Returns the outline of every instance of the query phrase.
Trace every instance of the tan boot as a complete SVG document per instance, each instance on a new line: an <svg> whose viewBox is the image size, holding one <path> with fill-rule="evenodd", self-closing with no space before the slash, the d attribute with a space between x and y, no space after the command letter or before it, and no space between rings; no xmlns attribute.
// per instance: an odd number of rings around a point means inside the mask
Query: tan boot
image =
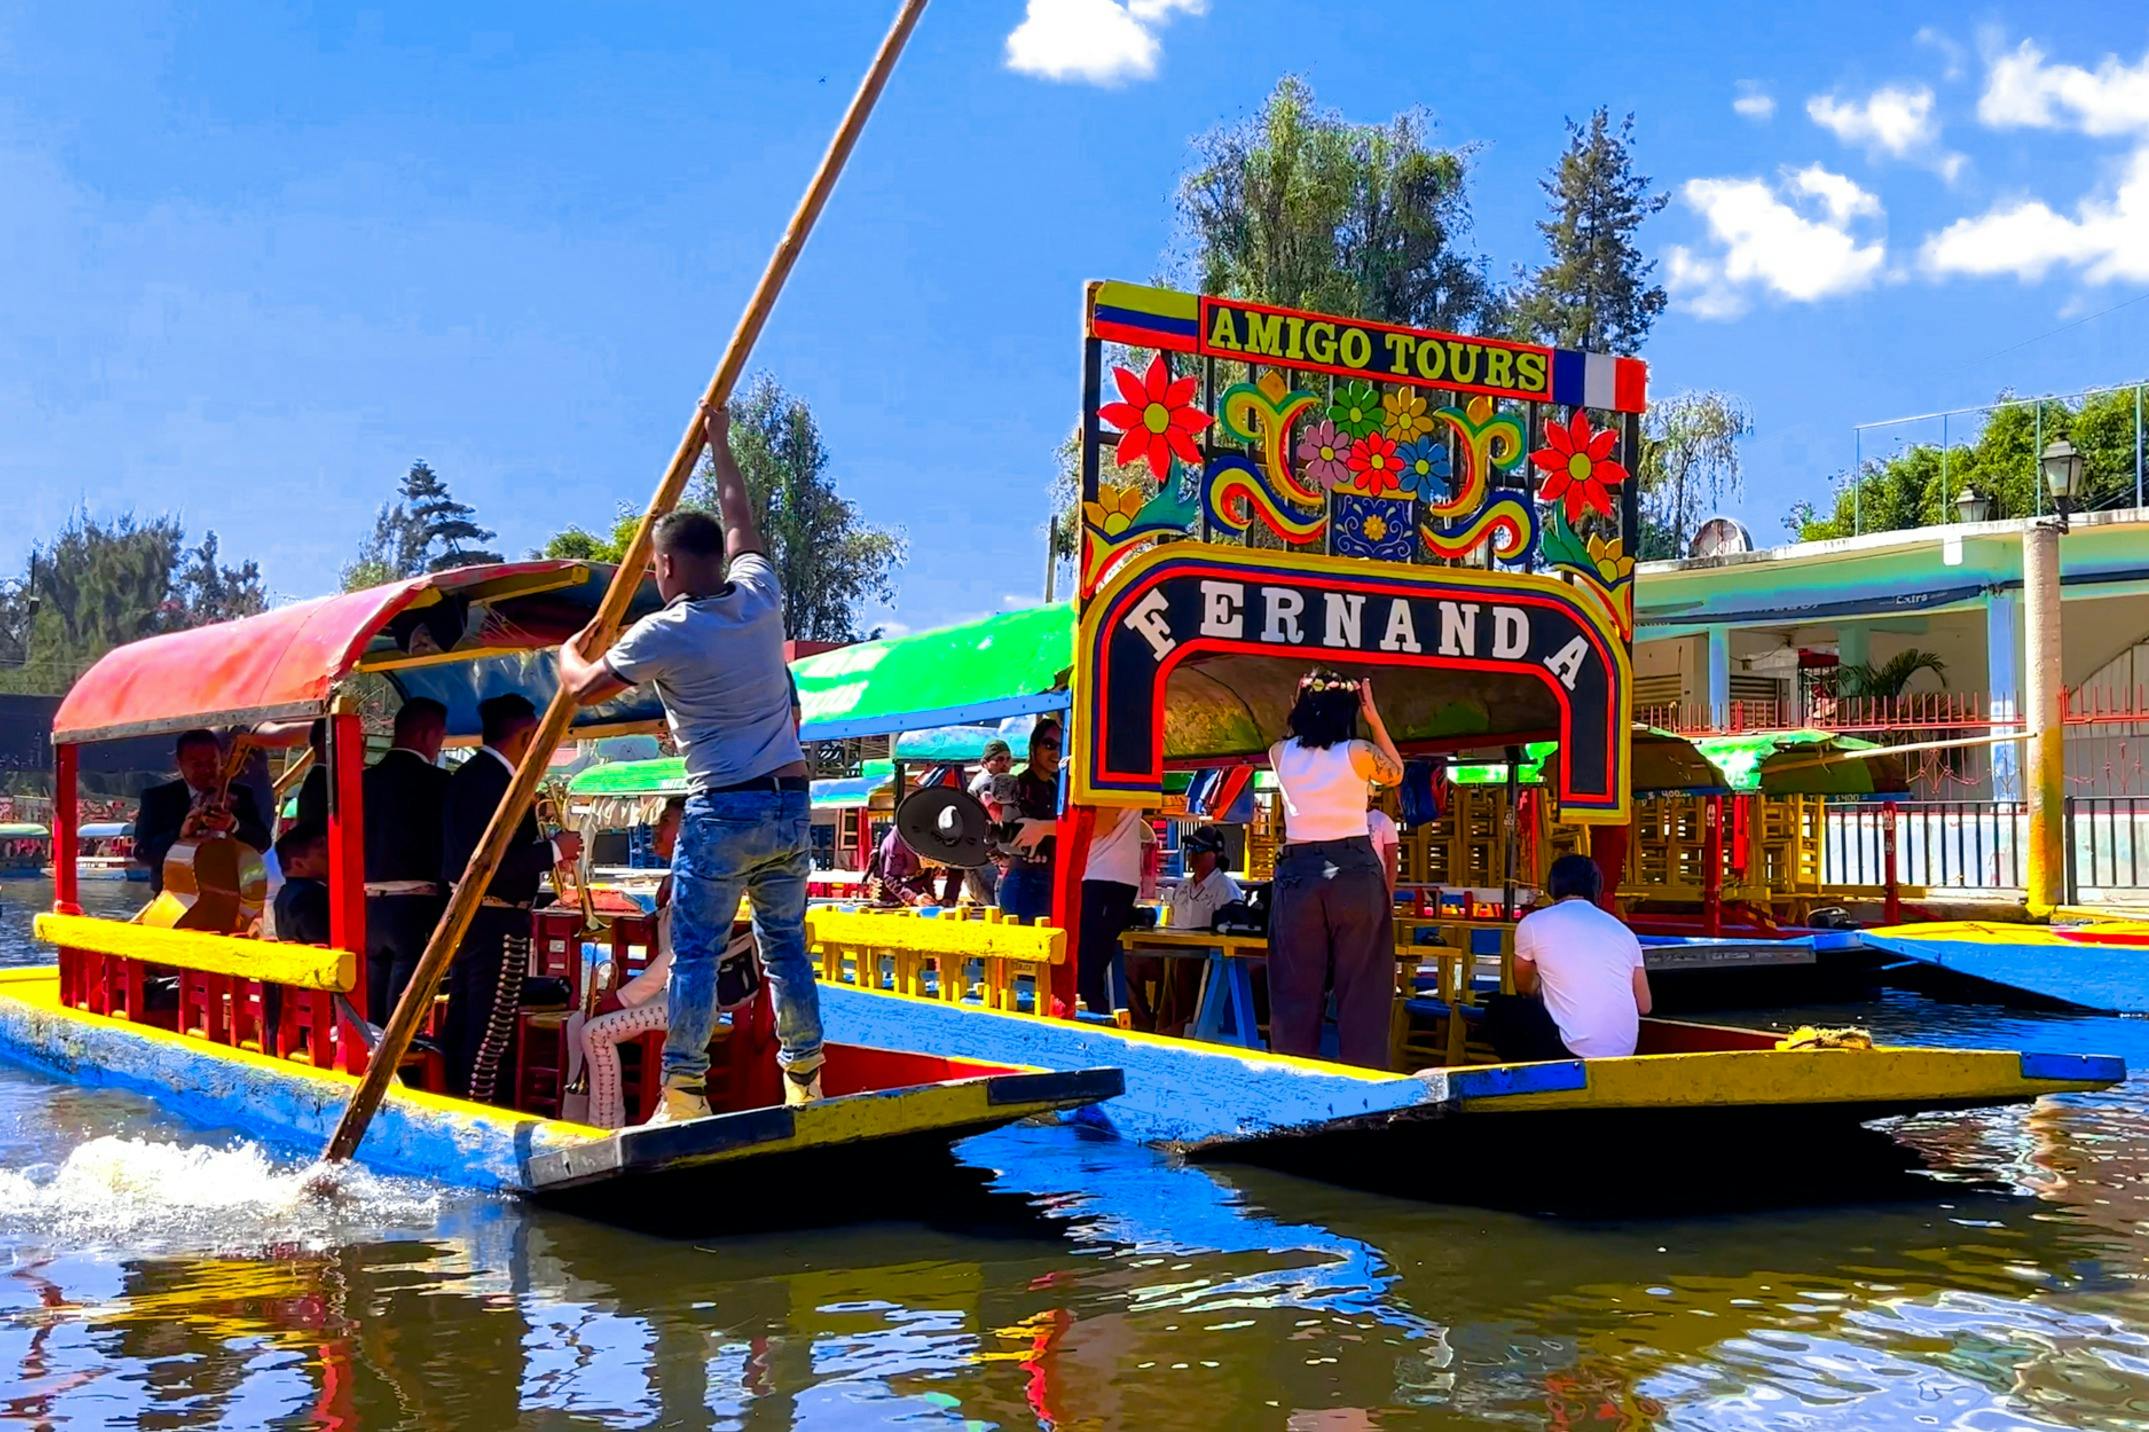
<svg viewBox="0 0 2149 1432"><path fill-rule="evenodd" d="M681 1076L666 1079L659 1103L648 1121L649 1125L677 1123L709 1116L711 1112L705 1093L705 1083L701 1077Z"/></svg>
<svg viewBox="0 0 2149 1432"><path fill-rule="evenodd" d="M823 1097L820 1068L817 1068L803 1076L786 1071L783 1081L784 1087L784 1102L787 1107L799 1107L819 1100Z"/></svg>

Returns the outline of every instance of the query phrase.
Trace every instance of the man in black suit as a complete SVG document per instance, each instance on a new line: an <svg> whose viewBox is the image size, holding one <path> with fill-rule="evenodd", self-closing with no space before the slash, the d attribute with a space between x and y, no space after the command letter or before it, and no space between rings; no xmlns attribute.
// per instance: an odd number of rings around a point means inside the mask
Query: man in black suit
<svg viewBox="0 0 2149 1432"><path fill-rule="evenodd" d="M267 851L271 836L251 789L234 782L223 805L213 803L223 764L223 749L217 735L203 728L183 732L175 746L180 779L143 791L135 820L134 858L148 867L152 893L162 892L164 860L174 843L210 832L227 832L256 850Z"/></svg>
<svg viewBox="0 0 2149 1432"><path fill-rule="evenodd" d="M392 748L362 775L366 885L368 1019L384 1025L409 982L444 905L441 845L449 773L436 764L445 737L446 708L437 701L421 697L407 700L396 713Z"/></svg>
<svg viewBox="0 0 2149 1432"><path fill-rule="evenodd" d="M310 726L308 739L313 759L297 794L294 825L315 826L325 830L329 819L328 724L327 719L317 719Z"/></svg>
<svg viewBox="0 0 2149 1432"><path fill-rule="evenodd" d="M558 863L580 858L581 836L569 830L547 841L532 814L526 812L489 884L487 894L449 968L448 981L450 1000L444 1042L450 1093L484 1102L496 1100L502 1068L510 1068L516 1013L529 958L530 912L547 871ZM525 697L513 694L490 698L478 706L484 746L451 775L447 786L440 872L445 883L458 881L506 792L537 727L536 711Z"/></svg>

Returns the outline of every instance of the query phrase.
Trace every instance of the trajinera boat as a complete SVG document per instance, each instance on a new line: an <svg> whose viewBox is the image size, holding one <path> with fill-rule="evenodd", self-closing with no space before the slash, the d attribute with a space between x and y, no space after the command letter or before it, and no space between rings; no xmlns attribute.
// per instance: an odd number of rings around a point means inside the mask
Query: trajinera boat
<svg viewBox="0 0 2149 1432"><path fill-rule="evenodd" d="M35 926L58 955L54 966L0 971L0 1056L76 1082L137 1090L184 1119L307 1150L325 1141L368 1058L374 1032L353 1003L366 990L362 707L427 696L446 706L450 742L474 742L478 700L512 690L543 706L555 685L549 651L590 619L612 575L603 565L549 561L467 568L296 604L254 617L137 642L108 653L73 686L55 716L55 905ZM782 1108L764 999L727 1021L713 1056L711 1119L611 1133L562 1119L569 1018L594 995L585 943L603 944L620 974L647 958L654 922L630 915L593 929L573 906L535 912L530 972L559 979L550 1007L523 1007L504 1107L444 1096L438 1052L414 1051L357 1154L373 1168L559 1200L601 1214L639 1204L621 1185L733 1175L740 1165L802 1160L885 1172L904 1158L1011 1121L1081 1105L1123 1088L1117 1069L1042 1070L1030 1062L913 1052L918 1046L830 1043L822 1103ZM326 721L331 938L326 947L261 939L251 928L263 898L258 864L197 858L196 917L129 921L83 915L79 900L77 768L82 743L211 727L251 745L299 739L313 720ZM581 715L582 735L662 728L653 694L634 693ZM654 1105L658 1044L646 1039L626 1054L633 1111ZM635 612L659 605L646 579ZM712 1219L738 1200L713 1200Z"/></svg>
<svg viewBox="0 0 2149 1432"><path fill-rule="evenodd" d="M1052 920L1032 928L964 912L813 911L829 1026L846 1038L1065 1067L1123 1066L1128 1090L1083 1116L1144 1141L1225 1152L1339 1134L1389 1145L1488 1138L1559 1150L1597 1133L1630 1142L1644 1123L1686 1137L1710 1125L1753 1136L1849 1129L1886 1115L2013 1103L2111 1085L2125 1074L2117 1058L1871 1045L1854 1034L1804 1037L1647 1019L1634 1057L1502 1065L1479 1037L1484 996L1512 986L1513 828L1476 837L1508 848L1510 878L1491 911L1431 901L1398 909L1397 1016L1389 1071L1270 1054L1261 1046L1260 937L1129 934L1146 952L1201 961L1201 995L1185 1038L1138 1032L1075 1014L1081 875L1100 808L1164 809L1169 778L1190 771L1225 790L1279 738L1300 677L1314 665L1378 679L1380 705L1406 758L1520 762L1530 742L1555 742L1543 775L1556 840L1595 859L1616 891L1626 856L1633 762L1631 644L1638 503L1627 468L1639 446L1646 374L1637 360L1434 332L1107 281L1086 289L1080 446L1081 534L1074 601L810 656L793 665L808 738L853 740L947 727L1060 718L1067 733ZM898 759L898 790L929 767Z"/></svg>

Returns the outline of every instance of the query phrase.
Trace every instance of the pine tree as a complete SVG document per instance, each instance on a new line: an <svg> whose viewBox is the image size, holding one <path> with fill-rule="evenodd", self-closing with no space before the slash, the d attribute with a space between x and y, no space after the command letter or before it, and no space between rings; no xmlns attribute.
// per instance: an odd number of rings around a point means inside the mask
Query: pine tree
<svg viewBox="0 0 2149 1432"><path fill-rule="evenodd" d="M1568 123L1569 147L1541 185L1550 202L1551 217L1537 224L1547 243L1550 259L1530 277L1514 311L1518 330L1548 344L1597 352L1632 353L1639 349L1668 300L1664 288L1648 282L1657 264L1644 258L1635 238L1640 225L1668 203L1668 193L1651 191L1649 178L1633 170L1633 117L1630 113L1615 130L1605 108L1599 107L1585 124Z"/></svg>
<svg viewBox="0 0 2149 1432"><path fill-rule="evenodd" d="M400 504L409 522L422 536L423 571L434 572L504 560L500 553L483 547L498 535L492 530L480 527L473 520L475 508L455 500L444 481L423 459L415 461L399 487Z"/></svg>
<svg viewBox="0 0 2149 1432"><path fill-rule="evenodd" d="M219 559L219 536L214 530L209 530L198 546L182 555L188 564L177 576L176 586L186 625L203 625L257 614L267 609L267 600L257 561L249 559L236 568L222 565Z"/></svg>

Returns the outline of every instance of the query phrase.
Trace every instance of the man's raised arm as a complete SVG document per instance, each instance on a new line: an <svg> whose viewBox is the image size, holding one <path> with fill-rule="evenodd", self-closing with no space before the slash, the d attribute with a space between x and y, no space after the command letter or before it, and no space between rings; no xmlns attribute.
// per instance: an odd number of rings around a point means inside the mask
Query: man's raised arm
<svg viewBox="0 0 2149 1432"><path fill-rule="evenodd" d="M718 515L726 536L726 559L733 560L746 553L766 554L766 550L751 497L728 442L729 416L726 408L705 406L703 410L706 432L716 479Z"/></svg>

